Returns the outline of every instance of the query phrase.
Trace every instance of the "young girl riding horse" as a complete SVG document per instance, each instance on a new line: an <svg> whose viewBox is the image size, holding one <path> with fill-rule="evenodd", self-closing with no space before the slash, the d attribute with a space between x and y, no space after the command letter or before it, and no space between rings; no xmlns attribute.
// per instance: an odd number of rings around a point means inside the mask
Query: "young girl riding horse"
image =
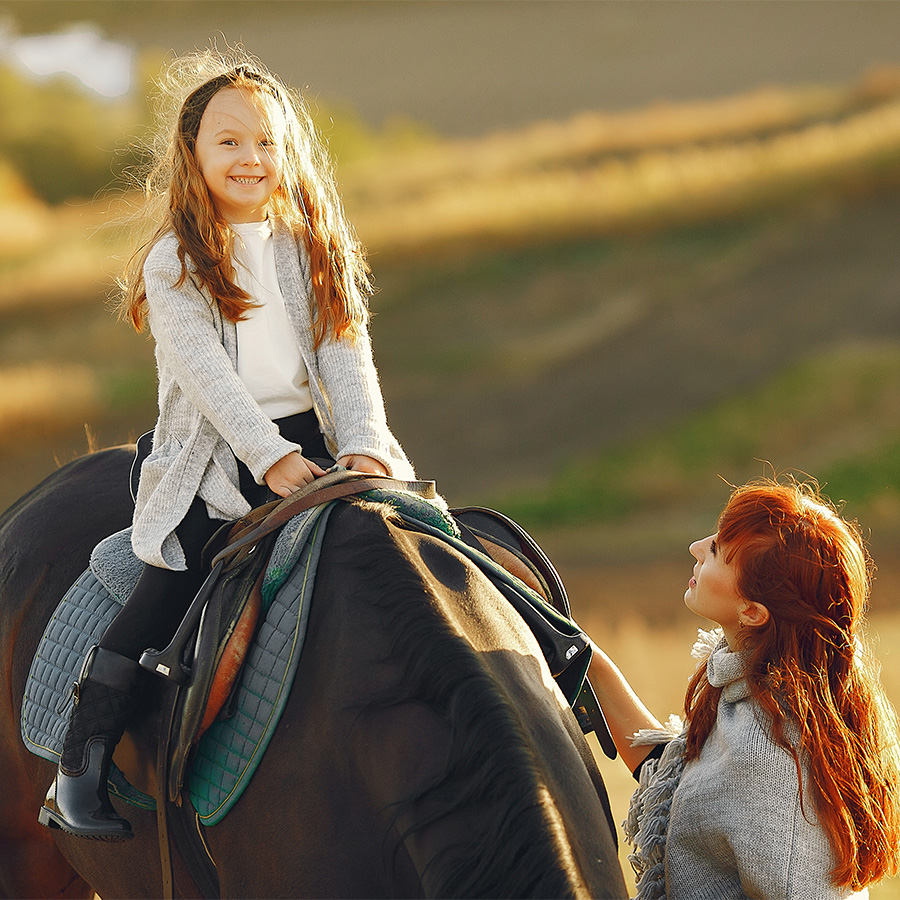
<svg viewBox="0 0 900 900"><path fill-rule="evenodd" d="M303 100L252 60L224 61L208 52L172 64L170 83L182 88L166 146L146 182L147 212L157 230L132 258L125 273L123 310L138 331L148 324L156 345L159 409L151 452L141 467L132 531L133 552L145 563L138 585L84 663L55 779L39 815L41 823L78 835L109 841L132 837L131 827L112 807L105 787L112 753L132 713L142 650L167 645L202 581L201 550L223 520L236 519L275 494L284 498L322 474L334 461L362 472L413 478L412 467L389 429L368 336L368 266L344 214L328 161Z"/></svg>
<svg viewBox="0 0 900 900"><path fill-rule="evenodd" d="M607 656L597 649L589 672L622 758L640 779L625 829L636 847L632 858L638 877L638 897L677 900L759 897L768 900L839 900L897 871L900 860L900 739L896 715L885 697L863 633L870 578L868 558L856 529L839 517L811 486L765 481L736 489L720 517L717 533L690 545L696 562L684 599L690 610L721 625L719 641L695 648L703 661L688 686L685 704L687 728L668 738Z"/></svg>

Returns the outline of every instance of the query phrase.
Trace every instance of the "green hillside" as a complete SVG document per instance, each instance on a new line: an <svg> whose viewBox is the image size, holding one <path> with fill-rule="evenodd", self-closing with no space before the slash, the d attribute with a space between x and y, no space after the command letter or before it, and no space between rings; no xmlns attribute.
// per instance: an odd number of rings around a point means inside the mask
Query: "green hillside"
<svg viewBox="0 0 900 900"><path fill-rule="evenodd" d="M841 90L770 90L722 100L609 115L595 113L471 141L442 141L415 131L378 135L335 123L336 151L354 135L339 173L349 211L369 249L376 278L373 333L391 423L424 477L434 478L451 503L500 505L574 559L648 558L683 549L685 529L707 527L731 483L769 471L800 470L815 476L880 536L900 533L895 460L900 328L896 243L900 213L900 110L896 73L884 72ZM51 208L11 176L0 214L30 227L5 229L0 251L0 504L8 504L53 468L91 447L128 441L154 424L152 344L116 321L106 303L122 252L128 196Z"/></svg>

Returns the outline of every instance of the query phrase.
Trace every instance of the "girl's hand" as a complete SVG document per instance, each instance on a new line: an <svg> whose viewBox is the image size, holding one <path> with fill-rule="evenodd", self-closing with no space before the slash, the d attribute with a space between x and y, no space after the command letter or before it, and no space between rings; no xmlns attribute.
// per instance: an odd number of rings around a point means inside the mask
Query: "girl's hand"
<svg viewBox="0 0 900 900"><path fill-rule="evenodd" d="M340 465L348 469L374 475L388 475L388 469L380 462L370 457L360 455L342 456L338 462Z"/></svg>
<svg viewBox="0 0 900 900"><path fill-rule="evenodd" d="M295 451L287 455L271 466L264 476L264 480L268 487L278 496L287 497L316 478L326 474L324 470L314 462L303 457L299 452Z"/></svg>

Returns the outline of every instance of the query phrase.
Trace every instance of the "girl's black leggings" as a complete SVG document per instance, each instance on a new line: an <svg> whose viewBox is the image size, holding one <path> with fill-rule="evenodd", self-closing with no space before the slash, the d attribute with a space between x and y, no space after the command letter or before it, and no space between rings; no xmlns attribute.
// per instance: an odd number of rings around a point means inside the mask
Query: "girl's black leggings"
<svg viewBox="0 0 900 900"><path fill-rule="evenodd" d="M168 644L207 574L201 567L201 557L204 546L223 522L209 517L205 502L196 496L193 503L175 531L186 557L187 569L176 571L146 564L133 592L107 628L99 642L101 647L137 661L146 648L162 649ZM334 463L326 448L314 411L310 411L275 421L285 439L302 445L304 456L318 462L326 468ZM258 485L245 465L239 461L240 489L254 508L276 497L265 485Z"/></svg>

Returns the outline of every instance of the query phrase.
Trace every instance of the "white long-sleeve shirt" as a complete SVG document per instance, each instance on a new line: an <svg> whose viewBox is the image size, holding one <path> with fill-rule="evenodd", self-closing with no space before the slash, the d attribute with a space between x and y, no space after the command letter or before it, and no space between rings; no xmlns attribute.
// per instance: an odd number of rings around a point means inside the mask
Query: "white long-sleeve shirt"
<svg viewBox="0 0 900 900"><path fill-rule="evenodd" d="M255 223L234 224L230 226L235 233L234 254L236 282L250 297L255 304L237 324L237 368L238 374L262 410L273 420L308 411L313 407L306 367L297 342L294 338L283 295L278 282L272 229L268 221Z"/></svg>

